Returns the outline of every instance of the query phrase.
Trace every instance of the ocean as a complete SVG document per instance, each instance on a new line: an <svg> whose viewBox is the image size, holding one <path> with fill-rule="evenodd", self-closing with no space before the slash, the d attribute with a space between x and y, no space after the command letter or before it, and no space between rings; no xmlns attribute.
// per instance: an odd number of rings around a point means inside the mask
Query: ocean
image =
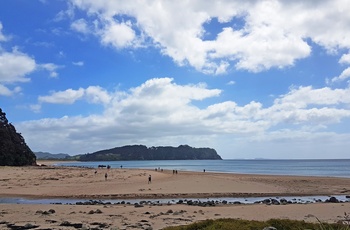
<svg viewBox="0 0 350 230"><path fill-rule="evenodd" d="M350 159L328 159L292 160L272 160L268 159L250 160L229 160L170 160L148 161L114 161L92 162L67 162L56 164L59 165L66 166L89 167L96 168L100 165L109 165L113 168L119 168L121 167L126 168L153 169L159 169L185 171L200 171L230 173L256 174L277 175L287 175L310 176L344 177L350 178Z"/></svg>

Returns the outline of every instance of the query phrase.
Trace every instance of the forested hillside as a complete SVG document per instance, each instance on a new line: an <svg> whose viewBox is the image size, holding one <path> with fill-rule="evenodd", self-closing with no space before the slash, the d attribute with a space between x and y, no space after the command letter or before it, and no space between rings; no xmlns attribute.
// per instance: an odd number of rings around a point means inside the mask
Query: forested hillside
<svg viewBox="0 0 350 230"><path fill-rule="evenodd" d="M32 165L36 165L36 156L27 145L24 139L20 133L17 133L15 128L12 124L7 121L6 115L0 107L0 166L15 166Z"/></svg>
<svg viewBox="0 0 350 230"><path fill-rule="evenodd" d="M105 161L128 160L193 160L216 159L220 160L221 158L214 149L208 148L197 148L191 147L187 145L181 145L177 147L172 147L168 146L164 147L151 147L149 148L143 145L130 145L128 146L118 147L110 149L98 151L90 154L81 155L79 160L84 161Z"/></svg>

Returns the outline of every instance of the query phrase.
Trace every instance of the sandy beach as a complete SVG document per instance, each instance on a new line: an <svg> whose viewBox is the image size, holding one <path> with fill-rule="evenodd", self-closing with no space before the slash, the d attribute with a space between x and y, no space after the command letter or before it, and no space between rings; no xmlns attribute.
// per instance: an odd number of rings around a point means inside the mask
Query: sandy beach
<svg viewBox="0 0 350 230"><path fill-rule="evenodd" d="M312 177L255 175L200 172L179 172L175 174L168 170L161 171L134 169L97 169L50 166L50 162L41 162L49 166L38 167L0 167L0 197L51 198L117 199L130 199L137 198L141 199L180 198L245 197L272 197L285 196L350 195L350 178ZM0 204L0 228L5 230L8 223L21 225L30 224L40 226L39 228L62 229L76 229L72 227L65 227L59 225L63 222L78 223L90 228L98 226L102 229L110 229L114 227L120 229L147 228L160 229L166 226L188 224L200 220L222 218L235 218L261 220L265 220L273 218L285 218L317 222L316 217L322 221L331 222L337 222L343 218L345 212L350 213L350 202L344 203L324 203L302 204L273 205L259 204L236 204L218 205L211 207L190 206L185 204L167 205L145 205L138 207L123 204L115 205L64 205L42 204ZM152 179L151 183L147 182L150 174ZM55 211L52 213L47 211L51 209ZM104 178L107 172L108 178Z"/></svg>

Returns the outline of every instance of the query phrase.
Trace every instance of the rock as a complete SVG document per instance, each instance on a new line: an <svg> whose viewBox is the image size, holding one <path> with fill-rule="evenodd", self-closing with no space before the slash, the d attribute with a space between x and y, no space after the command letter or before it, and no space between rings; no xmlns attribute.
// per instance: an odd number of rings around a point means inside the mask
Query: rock
<svg viewBox="0 0 350 230"><path fill-rule="evenodd" d="M96 225L100 228L97 229L105 228L108 228L110 226L106 223L94 222L89 224L92 225Z"/></svg>
<svg viewBox="0 0 350 230"><path fill-rule="evenodd" d="M227 204L228 203L225 199L224 201L223 199L222 204Z"/></svg>
<svg viewBox="0 0 350 230"><path fill-rule="evenodd" d="M81 223L71 223L68 221L63 221L59 226L71 227L78 228L82 228L83 226L83 224Z"/></svg>
<svg viewBox="0 0 350 230"><path fill-rule="evenodd" d="M138 203L135 203L134 206L136 208L144 207L144 206Z"/></svg>
<svg viewBox="0 0 350 230"><path fill-rule="evenodd" d="M166 212L166 213L171 214L169 213L173 213L173 209L172 211L171 209Z"/></svg>
<svg viewBox="0 0 350 230"><path fill-rule="evenodd" d="M187 205L193 205L193 201L192 200L188 200L187 203Z"/></svg>
<svg viewBox="0 0 350 230"><path fill-rule="evenodd" d="M273 205L280 205L280 202L276 199L272 199L271 202Z"/></svg>
<svg viewBox="0 0 350 230"><path fill-rule="evenodd" d="M37 228L40 226L36 225L35 225L28 223L23 226L12 224L7 224L7 227L12 230L25 230Z"/></svg>
<svg viewBox="0 0 350 230"><path fill-rule="evenodd" d="M38 210L37 209L36 214L42 214L44 212L42 210Z"/></svg>
<svg viewBox="0 0 350 230"><path fill-rule="evenodd" d="M329 199L325 200L325 202L330 203L339 203L339 200L335 197L330 197Z"/></svg>
<svg viewBox="0 0 350 230"><path fill-rule="evenodd" d="M265 199L261 202L264 204L271 204L271 199Z"/></svg>
<svg viewBox="0 0 350 230"><path fill-rule="evenodd" d="M95 213L100 214L103 212L99 209L98 208L95 212Z"/></svg>
<svg viewBox="0 0 350 230"><path fill-rule="evenodd" d="M281 198L279 202L280 202L280 204L284 205L288 204L288 202L285 198Z"/></svg>

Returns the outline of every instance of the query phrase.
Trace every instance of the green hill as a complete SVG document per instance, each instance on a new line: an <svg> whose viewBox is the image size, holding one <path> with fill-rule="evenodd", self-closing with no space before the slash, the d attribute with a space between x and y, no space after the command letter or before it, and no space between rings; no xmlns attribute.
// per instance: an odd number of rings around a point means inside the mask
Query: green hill
<svg viewBox="0 0 350 230"><path fill-rule="evenodd" d="M143 145L127 145L129 146L118 147L110 149L98 151L90 154L81 155L79 161L107 161L146 160L209 160L220 160L222 159L217 153L214 149L208 148L197 148L191 147L187 145L181 145L177 147L172 147L168 146L164 147L151 147L149 148Z"/></svg>

